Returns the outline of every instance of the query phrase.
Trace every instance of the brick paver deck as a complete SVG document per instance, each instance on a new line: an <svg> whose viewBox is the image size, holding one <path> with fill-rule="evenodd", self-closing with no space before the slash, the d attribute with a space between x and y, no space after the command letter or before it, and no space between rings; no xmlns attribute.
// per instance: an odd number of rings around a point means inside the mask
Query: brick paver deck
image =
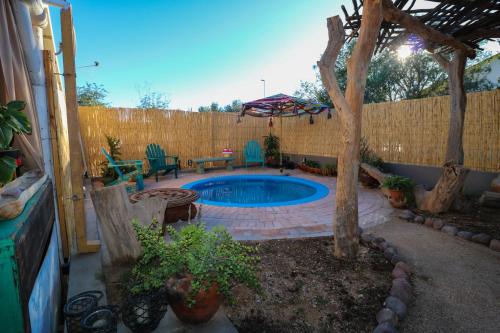
<svg viewBox="0 0 500 333"><path fill-rule="evenodd" d="M336 178L319 176L306 173L299 170L284 170L292 176L319 182L328 187L330 191L329 196L316 201L298 205L290 206L254 208L245 208L212 206L201 204L201 220L209 227L222 224L227 228L236 239L245 240L256 240L324 236L328 236L334 234L332 225L335 202ZM388 221L392 210L389 203L378 190L365 189L360 186L359 195L359 218L361 227L365 228L377 225ZM146 188L169 187L178 187L196 180L225 175L252 174L266 174L279 175L279 170L267 168L251 168L247 169L237 169L231 173L224 170L215 170L203 175L192 173L180 173L178 179L174 179L172 175L168 175L156 183L153 178L145 180ZM179 227L187 222L178 222L173 225Z"/></svg>

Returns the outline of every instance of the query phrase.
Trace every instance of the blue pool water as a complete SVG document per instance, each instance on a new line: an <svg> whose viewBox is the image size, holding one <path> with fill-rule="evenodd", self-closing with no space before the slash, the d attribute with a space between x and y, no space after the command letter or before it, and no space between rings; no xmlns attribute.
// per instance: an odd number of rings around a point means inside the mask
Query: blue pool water
<svg viewBox="0 0 500 333"><path fill-rule="evenodd" d="M321 184L311 181L299 178L283 176L263 175L239 175L235 176L226 176L210 178L192 182L181 187L199 192L200 198L198 202L206 204L220 206L243 207L268 207L300 204L320 199L328 195L329 191L327 187Z"/></svg>

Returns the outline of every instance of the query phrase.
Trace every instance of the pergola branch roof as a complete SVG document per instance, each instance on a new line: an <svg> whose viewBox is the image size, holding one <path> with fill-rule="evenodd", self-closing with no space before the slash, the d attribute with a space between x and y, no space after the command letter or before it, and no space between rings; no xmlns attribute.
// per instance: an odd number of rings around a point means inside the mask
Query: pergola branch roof
<svg viewBox="0 0 500 333"><path fill-rule="evenodd" d="M426 25L465 44L473 49L479 49L479 43L487 39L500 38L500 0L425 0L425 4L432 8L414 9L416 0L394 0L393 3L395 7L413 16ZM403 43L411 44L420 48L431 49L440 53L448 53L454 50L450 46L442 45L427 45L417 36L408 34L405 28L393 23L384 20L382 23L375 52L379 52L389 47L396 47ZM344 6L342 6L346 21L344 28L347 34L347 42L358 36L362 18L361 11L363 0L352 0L353 8L353 13L349 14Z"/></svg>

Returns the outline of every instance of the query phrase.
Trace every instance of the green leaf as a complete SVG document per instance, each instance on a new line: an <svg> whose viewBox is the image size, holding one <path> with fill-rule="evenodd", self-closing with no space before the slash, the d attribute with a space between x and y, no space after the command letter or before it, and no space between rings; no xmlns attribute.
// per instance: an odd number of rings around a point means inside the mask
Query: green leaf
<svg viewBox="0 0 500 333"><path fill-rule="evenodd" d="M7 103L7 108L10 110L21 112L26 106L26 102L17 100L14 101L9 101L11 102Z"/></svg>
<svg viewBox="0 0 500 333"><path fill-rule="evenodd" d="M9 147L13 137L13 132L11 128L6 126L1 126L0 124L0 149L6 149Z"/></svg>
<svg viewBox="0 0 500 333"><path fill-rule="evenodd" d="M0 182L1 184L5 184L11 180L16 167L16 161L14 158L7 156L2 156L4 157L0 157Z"/></svg>

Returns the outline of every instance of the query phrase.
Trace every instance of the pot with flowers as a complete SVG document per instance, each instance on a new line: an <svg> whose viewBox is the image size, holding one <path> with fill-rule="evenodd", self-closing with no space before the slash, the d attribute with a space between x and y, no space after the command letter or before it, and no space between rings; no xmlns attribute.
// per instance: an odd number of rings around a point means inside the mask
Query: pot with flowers
<svg viewBox="0 0 500 333"><path fill-rule="evenodd" d="M383 181L382 186L383 188L387 188L389 192L389 200L392 206L396 208L402 208L406 206L411 200L413 187L415 186L414 182L410 179L405 177L399 176L389 176Z"/></svg>
<svg viewBox="0 0 500 333"><path fill-rule="evenodd" d="M143 256L134 269L132 274L135 281L141 281L142 287L154 286L160 288L162 281L167 293L168 302L176 315L181 321L192 324L197 324L209 321L217 311L223 300L233 302L231 289L236 283L241 283L252 289L259 289L259 284L254 268L258 260L255 248L235 241L225 228L220 226L208 231L202 223L187 225L178 232L172 226L167 226L167 232L170 238L167 242L163 241L160 230L152 225L148 227L144 227L134 222L134 227L141 243L147 246L149 241L155 239L155 245L158 249L153 256Z"/></svg>
<svg viewBox="0 0 500 333"><path fill-rule="evenodd" d="M22 112L27 104L22 101L12 101L4 105L0 103L0 184L7 184L12 178L17 166L19 165L19 158L20 154L19 150L11 148L14 134L31 134L31 127L27 116Z"/></svg>

